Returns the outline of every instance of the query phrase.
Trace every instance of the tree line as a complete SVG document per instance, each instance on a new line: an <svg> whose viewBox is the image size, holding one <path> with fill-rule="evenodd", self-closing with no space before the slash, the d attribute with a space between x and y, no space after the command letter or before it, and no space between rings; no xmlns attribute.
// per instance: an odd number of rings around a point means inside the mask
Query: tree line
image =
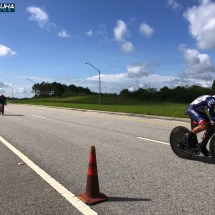
<svg viewBox="0 0 215 215"><path fill-rule="evenodd" d="M101 96L127 97L134 97L140 100L144 101L148 100L157 101L161 101L183 103L189 103L198 97L202 95L215 95L215 81L214 79L212 86L207 88L196 85L190 86L191 87L185 86L178 86L174 88L169 88L165 86L158 91L157 89L152 87L146 88L140 88L135 91L130 91L126 89L121 90L119 94L113 93L101 93ZM65 97L85 95L93 95L99 93L92 92L88 87L86 88L79 86L78 87L72 84L71 85L67 85L55 82L51 83L41 82L43 83L38 83L33 85L32 89L32 93L36 92L36 98L41 98L54 97L56 96L61 97ZM18 98L13 98L14 100ZM9 96L8 99L11 99ZM33 98L35 97L34 94Z"/></svg>
<svg viewBox="0 0 215 215"><path fill-rule="evenodd" d="M32 89L32 93L36 93L36 99L37 97L42 98L52 97L53 96L66 97L78 95L91 95L92 93L90 89L79 86L78 87L72 84L73 85L67 85L55 82L51 83L43 82L42 83L38 83L33 85Z"/></svg>
<svg viewBox="0 0 215 215"><path fill-rule="evenodd" d="M119 96L115 93L111 94L112 93L101 93L101 96L112 96L135 97L140 100L146 100L163 101L170 102L189 103L198 97L202 95L215 95L215 81L214 79L212 86L207 88L196 85L190 86L178 86L174 88L169 88L165 86L158 91L157 89L152 87L146 88L140 88L135 91L129 91L128 89L124 89L120 91ZM78 87L72 84L71 85L67 85L55 82L51 83L43 82L41 83L34 84L32 89L34 93L36 89L36 97L42 98L55 96L64 97L83 95L90 95L97 94L99 93L92 92L88 87L86 88L79 86Z"/></svg>
<svg viewBox="0 0 215 215"><path fill-rule="evenodd" d="M119 95L121 96L128 97L135 97L141 100L145 100L162 101L169 102L186 103L190 103L198 97L202 95L214 95L215 93L215 84L213 84L211 88L207 88L195 85L189 87L187 86L178 86L173 89L171 89L166 86L165 86L159 90L158 92L156 88L146 88L148 89L139 88L138 90L131 92L127 89L123 89L120 93Z"/></svg>

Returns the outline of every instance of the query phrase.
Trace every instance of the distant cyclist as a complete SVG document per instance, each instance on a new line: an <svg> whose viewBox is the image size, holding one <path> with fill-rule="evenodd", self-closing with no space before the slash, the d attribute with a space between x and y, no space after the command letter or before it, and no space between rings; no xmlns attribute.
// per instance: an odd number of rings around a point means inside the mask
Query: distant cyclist
<svg viewBox="0 0 215 215"><path fill-rule="evenodd" d="M187 141L190 147L191 146L192 147L193 146L191 142L192 137L193 135L205 130L207 130L206 131L203 138L204 138L209 134L212 129L211 125L211 121L215 122L215 115L214 111L215 103L215 94L214 96L208 95L203 95L194 100L189 106L187 112L191 119L192 119L199 124L198 126L194 128L191 132L187 134ZM206 149L206 145L201 148L201 150L202 154L207 157L208 156L210 156L210 154L208 150ZM205 111L207 108L211 119L211 120L208 116Z"/></svg>
<svg viewBox="0 0 215 215"><path fill-rule="evenodd" d="M2 115L4 115L4 105L7 105L6 99L3 94L2 94L0 98L0 102L2 106L1 109Z"/></svg>

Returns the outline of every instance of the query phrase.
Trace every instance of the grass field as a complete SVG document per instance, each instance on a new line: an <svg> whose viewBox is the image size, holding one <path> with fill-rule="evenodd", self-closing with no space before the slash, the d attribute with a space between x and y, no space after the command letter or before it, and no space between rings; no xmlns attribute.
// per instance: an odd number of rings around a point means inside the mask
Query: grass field
<svg viewBox="0 0 215 215"><path fill-rule="evenodd" d="M108 96L110 97L102 96L101 99L101 105L99 105L99 98L96 94L92 96L79 96L75 97L57 98L50 98L36 99L34 102L34 99L24 100L8 100L8 103L14 103L27 104L38 105L53 106L62 107L75 108L84 109L97 110L117 112L131 113L162 116L189 118L185 114L185 113L189 104L174 103L166 102L141 101L135 98L119 97L114 97Z"/></svg>

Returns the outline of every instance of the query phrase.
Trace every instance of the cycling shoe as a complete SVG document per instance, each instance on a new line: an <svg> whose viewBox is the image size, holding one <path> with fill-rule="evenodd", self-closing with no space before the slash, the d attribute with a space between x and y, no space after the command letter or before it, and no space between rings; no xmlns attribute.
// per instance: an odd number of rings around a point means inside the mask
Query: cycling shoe
<svg viewBox="0 0 215 215"><path fill-rule="evenodd" d="M201 149L202 154L206 157L212 156L211 155L210 153L205 147Z"/></svg>

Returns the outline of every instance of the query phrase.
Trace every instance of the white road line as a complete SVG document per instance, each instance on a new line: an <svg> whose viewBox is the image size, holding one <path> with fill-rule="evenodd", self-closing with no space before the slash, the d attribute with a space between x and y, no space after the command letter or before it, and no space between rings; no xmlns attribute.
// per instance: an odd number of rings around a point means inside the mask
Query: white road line
<svg viewBox="0 0 215 215"><path fill-rule="evenodd" d="M93 210L79 199L80 198L75 197L75 195L69 191L63 186L38 166L23 154L8 142L3 138L0 135L0 141L4 144L12 151L18 156L22 159L23 163L24 162L30 167L39 175L65 198L84 215L98 215L98 213Z"/></svg>
<svg viewBox="0 0 215 215"><path fill-rule="evenodd" d="M44 117L36 115L32 115L32 116L42 118L47 118L45 117Z"/></svg>
<svg viewBox="0 0 215 215"><path fill-rule="evenodd" d="M169 145L171 145L169 143L158 141L144 138L140 137L137 137L137 138L150 141L164 144Z"/></svg>

